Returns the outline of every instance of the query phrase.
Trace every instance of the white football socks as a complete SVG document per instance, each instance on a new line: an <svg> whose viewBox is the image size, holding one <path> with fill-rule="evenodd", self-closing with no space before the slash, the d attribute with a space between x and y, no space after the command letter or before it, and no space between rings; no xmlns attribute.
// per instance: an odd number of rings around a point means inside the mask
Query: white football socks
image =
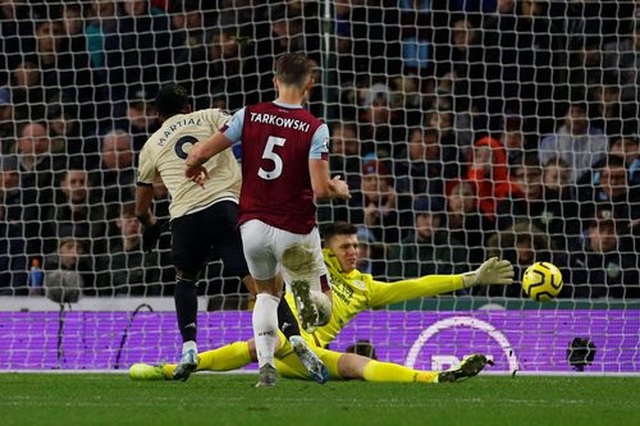
<svg viewBox="0 0 640 426"><path fill-rule="evenodd" d="M265 293L259 293L256 297L252 318L254 337L259 367L269 364L275 367L274 356L277 344L278 338L277 332L278 328L278 322L277 311L280 300L278 297Z"/></svg>

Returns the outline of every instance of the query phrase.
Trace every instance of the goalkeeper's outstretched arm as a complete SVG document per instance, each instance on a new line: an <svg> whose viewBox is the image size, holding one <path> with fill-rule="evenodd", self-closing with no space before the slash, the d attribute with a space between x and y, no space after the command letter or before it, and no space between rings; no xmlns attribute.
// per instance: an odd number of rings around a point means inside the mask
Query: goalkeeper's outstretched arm
<svg viewBox="0 0 640 426"><path fill-rule="evenodd" d="M477 269L463 274L451 275L431 275L389 283L374 281L370 302L372 306L380 306L400 302L419 297L430 297L480 285L508 285L513 282L514 272L512 264L507 260L500 260L494 257L487 260Z"/></svg>

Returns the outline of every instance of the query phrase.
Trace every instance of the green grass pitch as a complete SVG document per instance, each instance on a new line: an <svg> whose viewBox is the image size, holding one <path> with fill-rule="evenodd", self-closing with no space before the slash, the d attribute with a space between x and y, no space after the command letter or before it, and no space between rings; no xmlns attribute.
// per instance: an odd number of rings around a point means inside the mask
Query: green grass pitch
<svg viewBox="0 0 640 426"><path fill-rule="evenodd" d="M133 382L124 374L0 374L0 422L3 426L18 425L294 425L465 425L627 425L640 423L640 378L616 377L583 377L481 376L461 383L436 385L408 384L382 384L358 382L331 382L322 386L309 382L281 379L275 388L253 388L257 375L195 375L187 382Z"/></svg>

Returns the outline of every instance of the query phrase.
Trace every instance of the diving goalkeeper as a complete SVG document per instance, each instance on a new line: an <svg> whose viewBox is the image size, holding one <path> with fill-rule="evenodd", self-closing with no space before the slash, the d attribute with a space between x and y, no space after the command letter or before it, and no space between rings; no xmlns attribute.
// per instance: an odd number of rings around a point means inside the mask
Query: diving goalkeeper
<svg viewBox="0 0 640 426"><path fill-rule="evenodd" d="M330 277L334 296L333 310L329 322L311 334L300 331L312 350L327 366L330 379L357 379L374 382L452 382L478 374L488 364L493 364L484 355L476 354L464 358L458 366L445 371L418 371L393 363L377 361L357 354L336 352L325 348L351 319L364 310L419 297L429 297L479 285L507 285L512 283L514 271L509 261L492 258L483 263L477 270L459 275L433 275L390 283L375 281L371 275L356 270L358 251L357 228L348 222L335 222L326 227L324 234L325 247L323 253ZM253 339L234 343L200 354L197 371L228 371L238 369L257 360ZM310 379L308 371L302 364L282 332L279 332L279 341L276 353L277 370L284 378ZM157 365L135 364L130 369L130 377L135 380L173 379L174 364ZM286 297L291 307L295 306L289 293Z"/></svg>

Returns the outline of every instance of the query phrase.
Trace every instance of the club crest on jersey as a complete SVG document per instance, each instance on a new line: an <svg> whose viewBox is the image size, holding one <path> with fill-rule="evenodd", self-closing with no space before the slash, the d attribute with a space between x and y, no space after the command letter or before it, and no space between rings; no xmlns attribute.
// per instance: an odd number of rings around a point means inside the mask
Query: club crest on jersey
<svg viewBox="0 0 640 426"><path fill-rule="evenodd" d="M366 286L364 282L360 280L353 280L352 282L354 287L355 287L360 290L365 290L366 288Z"/></svg>

